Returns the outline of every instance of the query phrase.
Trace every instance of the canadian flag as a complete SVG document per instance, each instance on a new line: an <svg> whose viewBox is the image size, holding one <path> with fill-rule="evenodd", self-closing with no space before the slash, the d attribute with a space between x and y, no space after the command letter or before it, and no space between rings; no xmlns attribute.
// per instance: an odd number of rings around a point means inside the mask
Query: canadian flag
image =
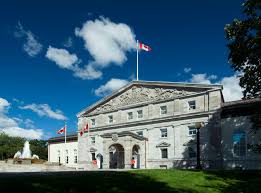
<svg viewBox="0 0 261 193"><path fill-rule="evenodd" d="M139 43L139 49L140 49L144 50L148 52L152 50L149 46L142 43Z"/></svg>
<svg viewBox="0 0 261 193"><path fill-rule="evenodd" d="M85 133L83 132L88 132L89 130L89 129L88 122L85 127L84 126L80 132L80 136L81 136Z"/></svg>
<svg viewBox="0 0 261 193"><path fill-rule="evenodd" d="M58 129L57 134L61 134L66 132L66 126L62 127L59 131Z"/></svg>

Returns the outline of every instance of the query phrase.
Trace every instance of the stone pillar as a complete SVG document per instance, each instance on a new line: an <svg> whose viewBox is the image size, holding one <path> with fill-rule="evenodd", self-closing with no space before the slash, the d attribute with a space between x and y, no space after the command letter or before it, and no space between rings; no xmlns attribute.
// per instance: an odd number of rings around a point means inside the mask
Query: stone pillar
<svg viewBox="0 0 261 193"><path fill-rule="evenodd" d="M125 154L124 159L125 157L125 163L124 161L125 165L125 169L130 169L131 167L131 166L132 150L133 146L131 138L128 136L126 140L123 142L125 142L124 147Z"/></svg>
<svg viewBox="0 0 261 193"><path fill-rule="evenodd" d="M103 145L103 169L109 169L109 149L108 145L105 140L104 138Z"/></svg>

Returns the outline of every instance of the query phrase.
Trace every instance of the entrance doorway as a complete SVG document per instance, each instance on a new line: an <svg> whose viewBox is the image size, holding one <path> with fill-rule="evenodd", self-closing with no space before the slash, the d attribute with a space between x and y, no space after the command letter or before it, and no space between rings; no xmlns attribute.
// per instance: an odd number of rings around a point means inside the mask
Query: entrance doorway
<svg viewBox="0 0 261 193"><path fill-rule="evenodd" d="M123 169L124 167L124 149L122 145L120 144L114 144L109 147L109 168L112 169Z"/></svg>
<svg viewBox="0 0 261 193"><path fill-rule="evenodd" d="M140 168L140 147L138 145L134 145L132 149L132 159L134 159L134 164L133 168L138 169Z"/></svg>

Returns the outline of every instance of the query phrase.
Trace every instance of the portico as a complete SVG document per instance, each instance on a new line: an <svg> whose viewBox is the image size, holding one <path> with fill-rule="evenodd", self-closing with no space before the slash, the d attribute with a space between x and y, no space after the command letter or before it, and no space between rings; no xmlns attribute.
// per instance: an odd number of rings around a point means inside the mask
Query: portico
<svg viewBox="0 0 261 193"><path fill-rule="evenodd" d="M124 131L123 132L113 133L107 133L100 136L103 138L103 153L104 151L103 160L103 168L106 169L123 169L123 168L127 169L131 168L131 161L133 157L135 161L135 168L146 168L146 147L148 139L144 137L138 135L132 132Z"/></svg>

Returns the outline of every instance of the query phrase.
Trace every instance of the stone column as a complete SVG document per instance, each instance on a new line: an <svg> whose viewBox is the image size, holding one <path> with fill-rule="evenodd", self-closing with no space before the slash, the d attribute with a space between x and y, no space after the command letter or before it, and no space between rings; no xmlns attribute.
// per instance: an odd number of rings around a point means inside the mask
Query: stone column
<svg viewBox="0 0 261 193"><path fill-rule="evenodd" d="M124 161L125 165L125 169L130 169L131 167L132 150L132 141L129 135L125 141L124 139L124 149L125 157L124 155L125 163Z"/></svg>
<svg viewBox="0 0 261 193"><path fill-rule="evenodd" d="M109 151L108 142L107 144L105 138L103 141L103 169L109 169Z"/></svg>

